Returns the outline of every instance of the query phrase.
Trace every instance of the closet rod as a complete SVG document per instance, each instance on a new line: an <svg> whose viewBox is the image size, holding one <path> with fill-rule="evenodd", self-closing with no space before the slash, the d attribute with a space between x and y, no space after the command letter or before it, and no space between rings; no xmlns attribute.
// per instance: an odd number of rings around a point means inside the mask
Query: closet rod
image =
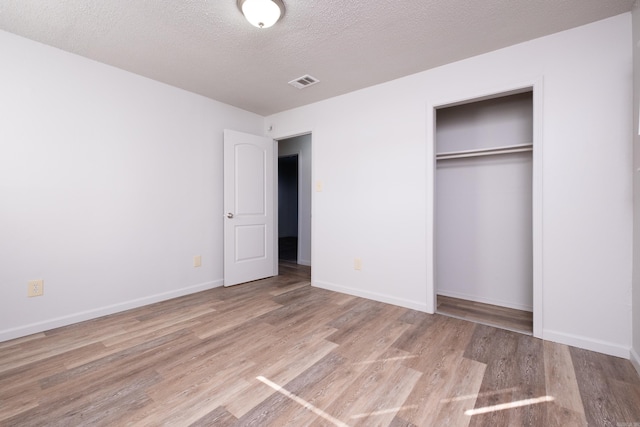
<svg viewBox="0 0 640 427"><path fill-rule="evenodd" d="M436 154L436 160L442 160L461 158L474 157L504 154L533 151L533 144L521 144L519 145L505 146L503 147L479 149L440 153Z"/></svg>

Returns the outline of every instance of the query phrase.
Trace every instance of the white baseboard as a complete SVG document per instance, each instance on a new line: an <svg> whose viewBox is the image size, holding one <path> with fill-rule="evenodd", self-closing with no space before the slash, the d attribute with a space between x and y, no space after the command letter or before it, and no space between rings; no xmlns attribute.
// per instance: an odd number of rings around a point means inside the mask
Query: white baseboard
<svg viewBox="0 0 640 427"><path fill-rule="evenodd" d="M485 304L495 305L514 309L519 310L532 312L533 308L532 306L487 298L474 295L469 295L462 293L453 292L437 290L438 295L482 303Z"/></svg>
<svg viewBox="0 0 640 427"><path fill-rule="evenodd" d="M0 342L6 341L64 326L128 310L198 292L222 286L223 284L223 279L217 280L162 293L120 303L67 315L39 322L0 331Z"/></svg>
<svg viewBox="0 0 640 427"><path fill-rule="evenodd" d="M311 266L311 262L310 260L298 259L297 263L301 265L310 266Z"/></svg>
<svg viewBox="0 0 640 427"><path fill-rule="evenodd" d="M555 342L576 347L601 353L627 359L630 359L630 350L629 348L612 343L594 339L587 337L547 330L544 329L542 339Z"/></svg>
<svg viewBox="0 0 640 427"><path fill-rule="evenodd" d="M373 292L364 291L327 282L319 281L314 281L311 285L316 287L346 294L360 297L376 301L390 304L416 310L423 312L427 312L427 307L426 303L421 303L411 300L393 297L385 294L381 294Z"/></svg>
<svg viewBox="0 0 640 427"><path fill-rule="evenodd" d="M631 348L630 353L630 360L633 365L640 376L640 355L634 350L636 349Z"/></svg>

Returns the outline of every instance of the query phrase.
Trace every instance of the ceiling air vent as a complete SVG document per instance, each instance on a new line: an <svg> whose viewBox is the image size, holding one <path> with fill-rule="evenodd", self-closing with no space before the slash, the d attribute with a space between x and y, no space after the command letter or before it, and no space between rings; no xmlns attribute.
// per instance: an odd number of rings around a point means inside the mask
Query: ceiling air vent
<svg viewBox="0 0 640 427"><path fill-rule="evenodd" d="M300 77L289 82L288 83L298 89L302 89L310 86L319 82L319 80L309 75L305 75L301 77Z"/></svg>

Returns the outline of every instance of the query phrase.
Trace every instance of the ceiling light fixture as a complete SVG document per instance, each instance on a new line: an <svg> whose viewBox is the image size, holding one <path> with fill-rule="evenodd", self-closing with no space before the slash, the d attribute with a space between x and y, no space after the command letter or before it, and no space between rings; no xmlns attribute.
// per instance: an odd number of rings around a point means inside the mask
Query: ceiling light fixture
<svg viewBox="0 0 640 427"><path fill-rule="evenodd" d="M284 13L285 9L283 2L280 0L237 0L237 6L249 22L256 27L261 28L268 28L274 25Z"/></svg>

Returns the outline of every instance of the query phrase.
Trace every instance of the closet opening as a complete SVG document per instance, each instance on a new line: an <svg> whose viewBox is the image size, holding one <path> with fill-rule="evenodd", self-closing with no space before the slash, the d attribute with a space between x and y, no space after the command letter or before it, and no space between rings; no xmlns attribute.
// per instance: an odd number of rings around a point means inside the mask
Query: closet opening
<svg viewBox="0 0 640 427"><path fill-rule="evenodd" d="M533 177L534 123L533 89L528 89L438 108L435 113L434 270L434 282L436 297L436 312L527 334L533 334L534 289L533 236Z"/></svg>

